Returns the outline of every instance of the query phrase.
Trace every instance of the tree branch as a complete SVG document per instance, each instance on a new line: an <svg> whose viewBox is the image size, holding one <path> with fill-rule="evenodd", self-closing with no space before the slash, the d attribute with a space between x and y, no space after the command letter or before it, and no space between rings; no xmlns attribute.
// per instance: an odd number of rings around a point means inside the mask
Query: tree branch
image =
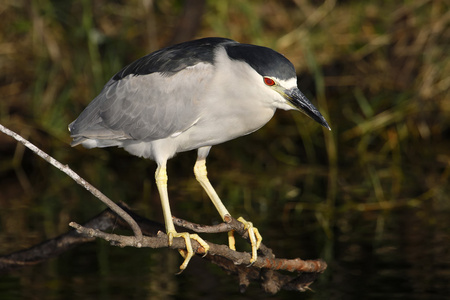
<svg viewBox="0 0 450 300"><path fill-rule="evenodd" d="M250 253L233 251L227 245L220 245L206 241L211 248L205 256L204 250L196 241L192 240L192 246L194 251L205 260L210 261L229 273L237 275L241 291L244 291L251 282L259 282L264 290L269 293L275 293L282 289L286 290L305 291L309 289L309 285L326 269L326 263L320 260L309 260L276 258L269 248L267 252L273 257L268 257L261 254L255 263L250 264ZM82 225L73 222L69 225L76 229L25 250L0 257L0 273L21 267L33 265L47 260L84 243L91 242L96 238L100 238L109 241L111 245L122 247L130 246L135 247L136 237L113 234L105 231L115 229L129 229L129 225L110 210L107 209ZM163 224L152 221L135 214L121 203L121 208L129 214L138 224L145 235L142 241L142 247L157 248L168 248L168 239L165 233ZM174 238L171 249L185 249L185 242L183 238ZM218 232L222 230L222 226L230 226L224 223L217 226L209 226L218 228ZM290 271L293 275L283 274L279 271ZM198 225L183 220L183 222ZM206 226L197 225L201 228ZM211 229L210 234L215 232Z"/></svg>
<svg viewBox="0 0 450 300"><path fill-rule="evenodd" d="M84 187L110 208L106 210L82 225L73 222L69 225L75 229L31 248L0 257L0 273L16 268L38 263L67 251L77 245L92 241L97 237L108 241L115 246L126 247L124 246L159 248L168 247L168 236L164 233L165 229L162 224L146 219L130 211L124 204L118 205L108 198L78 175L67 166L62 164L17 134L11 131L0 124L0 130L16 139L51 164L68 175L76 182ZM206 254L204 249L196 241L192 240L193 251L227 271L238 276L240 288L243 292L252 281L260 282L263 289L269 293L275 293L282 289L300 291L307 291L310 285L327 267L326 263L321 260L309 260L276 258L271 249L262 244L259 249L260 254L254 263L250 264L251 254L244 252L237 252L224 245L219 245L206 241L210 248ZM233 230L244 238L248 240L248 232L242 223L231 217L223 223L213 226L207 226L193 223L174 217L175 224L199 233L204 232L212 233L227 232ZM118 227L133 230L134 236L119 235L105 232ZM186 245L183 238L174 238L170 249L185 249ZM278 271L288 271L295 274L291 275L283 274Z"/></svg>
<svg viewBox="0 0 450 300"><path fill-rule="evenodd" d="M142 239L142 233L139 227L135 221L124 211L114 202L97 189L71 169L68 165L64 165L58 161L18 134L8 129L0 124L0 131L12 137L34 152L36 154L55 167L66 174L76 182L87 190L106 205L113 211L127 222L130 226L133 232L136 237L136 247L140 247L139 243Z"/></svg>

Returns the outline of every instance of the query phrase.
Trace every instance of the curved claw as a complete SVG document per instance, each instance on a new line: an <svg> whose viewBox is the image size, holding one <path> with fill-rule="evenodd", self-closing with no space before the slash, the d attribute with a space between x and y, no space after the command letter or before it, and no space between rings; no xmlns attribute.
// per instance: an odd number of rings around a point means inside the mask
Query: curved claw
<svg viewBox="0 0 450 300"><path fill-rule="evenodd" d="M179 237L184 238L186 246L186 251L182 251L182 250L179 251L182 256L183 256L184 260L184 261L180 267L180 271L178 274L182 272L187 266L190 260L193 256L194 254L192 246L191 239L197 241L205 250L205 255L206 255L209 249L209 245L199 236L196 234L192 234L185 232L179 233L175 231L170 231L167 233L169 241L168 242L169 246L172 246L174 237Z"/></svg>
<svg viewBox="0 0 450 300"><path fill-rule="evenodd" d="M258 250L260 246L262 241L262 237L259 232L259 231L255 226L254 228L252 223L247 221L244 218L240 217L236 220L244 224L244 228L248 231L250 241L252 248L252 256L250 260L250 264L253 264L257 259L257 250Z"/></svg>

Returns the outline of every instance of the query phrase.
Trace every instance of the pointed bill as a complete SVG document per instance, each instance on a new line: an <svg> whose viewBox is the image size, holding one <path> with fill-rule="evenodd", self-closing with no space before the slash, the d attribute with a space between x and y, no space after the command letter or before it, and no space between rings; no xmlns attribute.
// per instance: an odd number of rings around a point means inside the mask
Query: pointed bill
<svg viewBox="0 0 450 300"><path fill-rule="evenodd" d="M326 128L331 130L326 120L313 104L309 101L297 87L292 88L284 90L284 97L293 108L300 111L308 116Z"/></svg>

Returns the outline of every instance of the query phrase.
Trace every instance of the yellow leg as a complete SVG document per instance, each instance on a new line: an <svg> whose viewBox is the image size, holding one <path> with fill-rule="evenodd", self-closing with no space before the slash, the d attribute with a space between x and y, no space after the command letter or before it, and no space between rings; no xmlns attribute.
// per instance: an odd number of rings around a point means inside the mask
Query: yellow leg
<svg viewBox="0 0 450 300"><path fill-rule="evenodd" d="M197 180L206 192L216 208L223 220L224 220L226 215L230 215L230 214L222 202L214 189L208 179L207 176L206 162L204 158L196 161L194 168L194 173Z"/></svg>
<svg viewBox="0 0 450 300"><path fill-rule="evenodd" d="M170 247L173 243L173 237L180 237L184 238L186 245L186 254L184 255L182 254L185 259L183 263L180 267L181 271L185 269L187 266L194 253L192 248L191 239L196 240L205 250L205 254L209 249L208 244L196 234L190 234L186 232L182 233L176 232L172 218L168 196L167 187L167 183L168 179L165 166L158 166L155 175L156 182L160 196L162 205L163 212L168 238L168 243Z"/></svg>
<svg viewBox="0 0 450 300"><path fill-rule="evenodd" d="M198 182L199 182L208 195L211 200L224 221L227 215L231 216L230 214L223 204L221 200L212 186L207 177L206 160L203 158L197 160L194 169L194 173ZM248 231L251 244L252 248L252 254L251 263L255 262L257 257L257 250L261 244L262 238L257 228L253 227L252 223L246 221L241 217L237 220L243 223ZM230 249L235 250L235 241L233 231L228 232L229 245Z"/></svg>

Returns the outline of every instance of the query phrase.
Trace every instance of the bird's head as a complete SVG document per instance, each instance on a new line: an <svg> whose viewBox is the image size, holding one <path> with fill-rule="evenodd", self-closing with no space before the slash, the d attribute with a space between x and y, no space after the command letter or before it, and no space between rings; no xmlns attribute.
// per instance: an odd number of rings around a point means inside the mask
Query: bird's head
<svg viewBox="0 0 450 300"><path fill-rule="evenodd" d="M255 85L263 93L270 96L275 107L286 110L295 109L305 114L326 128L330 130L328 123L322 115L317 109L306 97L299 89L297 85L297 78L294 66L288 59L281 54L269 48L246 44L240 44L230 44L225 46L226 51L230 59L240 61L249 65L257 74L256 78L260 81Z"/></svg>

